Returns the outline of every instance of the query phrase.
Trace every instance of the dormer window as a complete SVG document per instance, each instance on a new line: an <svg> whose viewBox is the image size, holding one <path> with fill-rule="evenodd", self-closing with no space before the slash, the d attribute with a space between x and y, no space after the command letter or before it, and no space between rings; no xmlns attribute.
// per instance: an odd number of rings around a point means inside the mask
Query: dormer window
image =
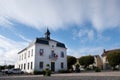
<svg viewBox="0 0 120 80"><path fill-rule="evenodd" d="M39 53L41 57L42 55L43 57L44 50L42 49L41 48Z"/></svg>

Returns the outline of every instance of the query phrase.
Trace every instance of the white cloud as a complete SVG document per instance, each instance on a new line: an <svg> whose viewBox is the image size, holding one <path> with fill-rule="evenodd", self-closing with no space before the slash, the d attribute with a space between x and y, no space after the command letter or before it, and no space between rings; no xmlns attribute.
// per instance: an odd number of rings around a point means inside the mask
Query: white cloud
<svg viewBox="0 0 120 80"><path fill-rule="evenodd" d="M7 19L7 18L0 16L0 26L7 27L7 28L11 28L13 24L13 23L8 20Z"/></svg>
<svg viewBox="0 0 120 80"><path fill-rule="evenodd" d="M31 40L27 38L20 34L17 34L20 38L27 42L31 42Z"/></svg>
<svg viewBox="0 0 120 80"><path fill-rule="evenodd" d="M94 38L94 32L95 31L91 30L88 32L88 36L90 40L93 40Z"/></svg>
<svg viewBox="0 0 120 80"><path fill-rule="evenodd" d="M71 55L76 57L77 58L82 57L80 56L91 55L100 55L100 57L104 48L102 47L83 47L76 50L70 49L68 49L68 55Z"/></svg>
<svg viewBox="0 0 120 80"><path fill-rule="evenodd" d="M95 34L94 30L90 29L80 29L79 31L77 30L73 30L73 36L74 34L73 39L78 39L79 38L81 42L84 42L89 40L90 41L94 40L94 35L95 37L94 33Z"/></svg>
<svg viewBox="0 0 120 80"><path fill-rule="evenodd" d="M4 65L6 61L7 64L14 64L18 58L17 56L18 55L16 54L28 44L24 42L18 42L17 40L17 42L5 37L5 36L0 35L0 43L1 41L0 46L0 66L1 64Z"/></svg>
<svg viewBox="0 0 120 80"><path fill-rule="evenodd" d="M120 26L120 8L119 10L120 4L119 6L120 1L118 0L0 0L0 15L3 18L1 23L4 24L10 24L12 23L7 20L9 19L13 19L18 21L24 24L40 29L46 26L51 28L54 29L62 28L66 27L67 24L73 24L71 23L78 25L83 24L87 21L86 20L91 22L94 28L99 31L109 28L113 27L117 27ZM5 18L6 17L8 18Z"/></svg>

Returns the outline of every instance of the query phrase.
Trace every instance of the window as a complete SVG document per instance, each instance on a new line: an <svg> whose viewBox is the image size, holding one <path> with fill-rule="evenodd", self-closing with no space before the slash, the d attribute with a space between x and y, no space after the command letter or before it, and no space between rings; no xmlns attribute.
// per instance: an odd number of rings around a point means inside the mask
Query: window
<svg viewBox="0 0 120 80"><path fill-rule="evenodd" d="M29 62L28 64L28 71L29 69Z"/></svg>
<svg viewBox="0 0 120 80"><path fill-rule="evenodd" d="M23 59L23 53L22 55L22 61Z"/></svg>
<svg viewBox="0 0 120 80"><path fill-rule="evenodd" d="M19 68L20 70L20 66L19 64Z"/></svg>
<svg viewBox="0 0 120 80"><path fill-rule="evenodd" d="M26 67L26 66L25 62L24 65L24 71Z"/></svg>
<svg viewBox="0 0 120 80"><path fill-rule="evenodd" d="M21 64L21 69L23 69L23 64Z"/></svg>
<svg viewBox="0 0 120 80"><path fill-rule="evenodd" d="M31 56L33 56L33 48L31 51Z"/></svg>
<svg viewBox="0 0 120 80"><path fill-rule="evenodd" d="M43 69L43 62L40 62L39 65L40 69Z"/></svg>
<svg viewBox="0 0 120 80"><path fill-rule="evenodd" d="M39 51L40 56L43 56L44 50L45 49L40 49L40 53Z"/></svg>
<svg viewBox="0 0 120 80"><path fill-rule="evenodd" d="M61 55L62 59L64 56L64 52L62 50Z"/></svg>
<svg viewBox="0 0 120 80"><path fill-rule="evenodd" d="M30 57L30 51L28 51L28 57Z"/></svg>
<svg viewBox="0 0 120 80"><path fill-rule="evenodd" d="M52 48L54 48L54 45L52 45Z"/></svg>
<svg viewBox="0 0 120 80"><path fill-rule="evenodd" d="M65 68L64 67L64 63L62 61L61 63L61 69Z"/></svg>
<svg viewBox="0 0 120 80"><path fill-rule="evenodd" d="M26 59L26 53L24 53L24 59Z"/></svg>
<svg viewBox="0 0 120 80"><path fill-rule="evenodd" d="M51 56L54 57L55 53L54 54L54 50L51 51Z"/></svg>
<svg viewBox="0 0 120 80"><path fill-rule="evenodd" d="M31 70L32 68L32 61L31 63Z"/></svg>
<svg viewBox="0 0 120 80"><path fill-rule="evenodd" d="M19 60L21 60L21 54L19 57Z"/></svg>

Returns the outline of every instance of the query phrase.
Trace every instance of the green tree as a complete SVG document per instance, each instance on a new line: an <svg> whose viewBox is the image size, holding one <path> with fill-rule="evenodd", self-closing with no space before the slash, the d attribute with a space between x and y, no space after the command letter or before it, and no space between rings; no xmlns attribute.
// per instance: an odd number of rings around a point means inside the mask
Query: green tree
<svg viewBox="0 0 120 80"><path fill-rule="evenodd" d="M0 65L0 70L6 69L10 69L14 68L14 65Z"/></svg>
<svg viewBox="0 0 120 80"><path fill-rule="evenodd" d="M0 71L6 68L5 67L5 66L0 65Z"/></svg>
<svg viewBox="0 0 120 80"><path fill-rule="evenodd" d="M8 64L7 69L11 69L14 68L14 65L9 65Z"/></svg>
<svg viewBox="0 0 120 80"><path fill-rule="evenodd" d="M67 63L68 69L71 69L72 68L72 64L73 65L76 63L77 59L75 57L71 56L67 56Z"/></svg>
<svg viewBox="0 0 120 80"><path fill-rule="evenodd" d="M94 57L90 55L88 56L83 56L79 58L79 61L80 65L84 66L85 70L89 65L94 63Z"/></svg>
<svg viewBox="0 0 120 80"><path fill-rule="evenodd" d="M116 68L114 67L120 64L120 52L109 52L107 55L107 59L110 65L113 69L114 70Z"/></svg>

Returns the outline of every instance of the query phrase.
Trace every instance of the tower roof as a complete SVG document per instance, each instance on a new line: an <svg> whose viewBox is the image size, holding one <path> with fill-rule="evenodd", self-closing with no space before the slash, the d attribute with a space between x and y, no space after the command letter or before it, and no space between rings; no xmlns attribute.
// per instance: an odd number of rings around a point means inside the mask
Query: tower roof
<svg viewBox="0 0 120 80"><path fill-rule="evenodd" d="M49 40L50 38L50 32L48 28L47 29L47 30L45 34L45 38Z"/></svg>
<svg viewBox="0 0 120 80"><path fill-rule="evenodd" d="M48 28L47 27L47 31L46 34L50 35L50 32Z"/></svg>

